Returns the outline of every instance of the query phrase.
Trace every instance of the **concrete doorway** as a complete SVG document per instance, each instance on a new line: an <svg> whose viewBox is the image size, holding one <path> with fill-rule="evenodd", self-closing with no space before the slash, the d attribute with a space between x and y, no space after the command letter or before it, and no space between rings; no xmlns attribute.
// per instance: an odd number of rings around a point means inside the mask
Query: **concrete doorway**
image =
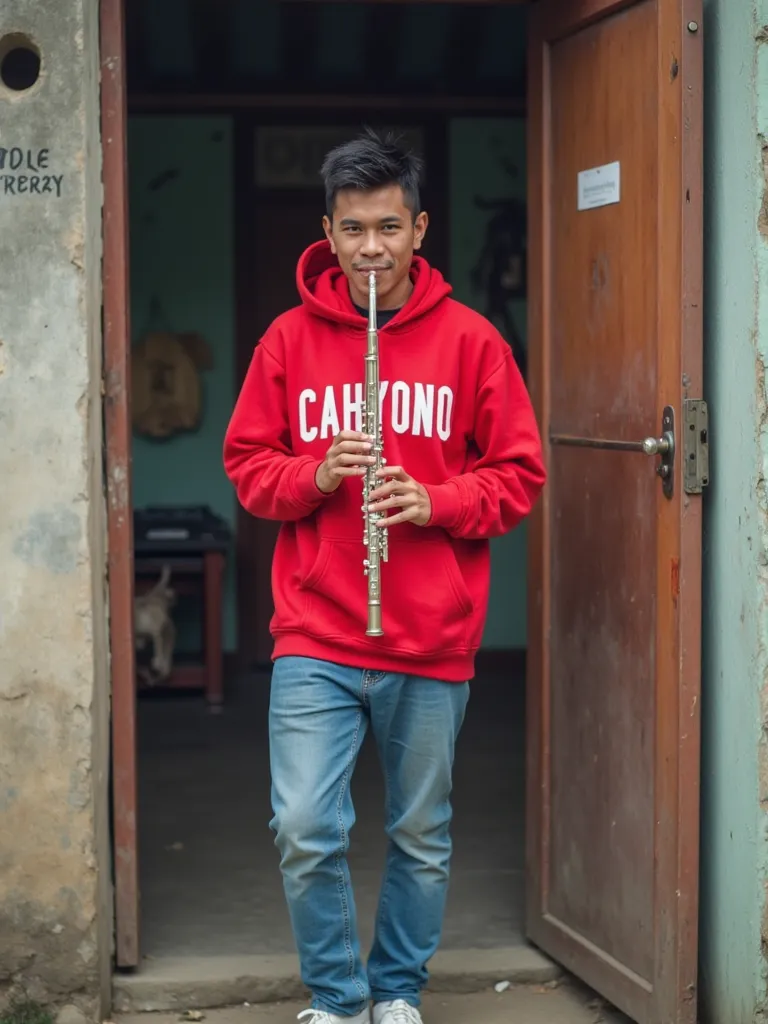
<svg viewBox="0 0 768 1024"><path fill-rule="evenodd" d="M561 0L541 0L532 8L529 46L532 153L527 156L531 209L532 322L535 402L561 487L555 504L547 496L533 536L528 635L526 934L642 1021L694 1019L698 854L698 742L701 487L696 453L701 364L701 129L699 24L678 1L592 0L584 7ZM253 108L264 125L304 129L307 111L338 109L368 122L419 121L426 112L502 120L520 115L519 96L509 75L511 31L482 30L481 12L507 18L526 14L517 4L272 4L283 32L260 50L265 67L246 66L270 31L240 20L237 41L252 39L254 47L229 64L221 61L232 34L206 17L206 4L195 5L185 34L159 29L155 9L135 1L129 16L129 60L139 58L139 84L152 78L137 46L136 24L152 25L165 88L134 99L133 110L155 120L173 113L189 128L191 114L236 120L231 132L253 152ZM135 773L115 754L118 966L143 968L138 943ZM416 63L428 76L410 75L405 92L362 92L368 68L390 66L382 49L403 38L409 17L416 22ZM115 746L135 757L133 649L114 672ZM142 223L150 228L164 218L175 182L196 180L201 161L182 177L176 153L145 182L146 195L172 187ZM494 712L503 701L492 693L494 678L514 679L512 627L521 622L505 609L501 661L488 644L492 673L481 670ZM479 51L501 40L507 79L494 85L493 98L477 94ZM230 694L257 681L262 665L257 643L254 655L229 659ZM203 261L218 272L227 260L213 259L204 206L197 205L187 240L205 241ZM601 511L630 503L601 534L576 496L594 491ZM156 710L164 699L153 692L141 704L146 738L172 735ZM429 256L436 264L470 248L463 232L451 232L450 243ZM222 90L221 68L233 66L249 85L233 93ZM111 591L125 602L134 586L111 548L110 557L123 574ZM247 261L237 258L238 294L256 289ZM204 72L190 94L183 81L190 54ZM582 176L609 170L608 191L582 186ZM178 713L174 722L179 743L189 742L195 727ZM426 33L420 18L456 15L448 35L434 22ZM282 93L263 81L289 67L292 77ZM469 67L474 90L444 92ZM521 573L501 572L503 601L508 600ZM659 456L642 471L619 451ZM183 244L171 254L177 272L195 246ZM227 131L207 120L212 146L225 142ZM174 457L160 476L167 487L183 462ZM336 88L333 105L318 90L332 73ZM482 168L478 145L468 148L472 176ZM681 227L677 235L659 231L660 214ZM508 792L499 818L515 818L515 803ZM333 47L358 32L343 61ZM253 324L238 306L236 336ZM244 545L266 563L267 542ZM576 130L582 108L603 110ZM158 799L157 776L146 780L149 801ZM225 344L215 354L231 365L233 347ZM196 459L185 481L201 476L204 463ZM167 852L183 853L184 840L173 839ZM247 225L238 204L229 221ZM442 40L426 58L419 45ZM123 643L130 630L114 628L112 637ZM175 821L187 835L191 826L182 813ZM301 159L290 169L300 177L307 171ZM109 378L107 408L118 394ZM655 74L653 96L642 85ZM176 276L186 287L194 274ZM575 777L578 801L569 797Z"/></svg>

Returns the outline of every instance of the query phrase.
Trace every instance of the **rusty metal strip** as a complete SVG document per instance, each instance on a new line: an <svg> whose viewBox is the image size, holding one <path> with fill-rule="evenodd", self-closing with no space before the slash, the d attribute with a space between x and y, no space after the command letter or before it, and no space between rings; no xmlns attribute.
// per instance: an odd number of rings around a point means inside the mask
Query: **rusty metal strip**
<svg viewBox="0 0 768 1024"><path fill-rule="evenodd" d="M104 198L103 211L103 278L104 402L108 514L108 579L110 623L113 820L117 967L136 967L139 962L139 903L137 843L136 715L135 662L133 638L133 535L130 457L129 292L128 247L125 30L123 0L100 0L101 120Z"/></svg>

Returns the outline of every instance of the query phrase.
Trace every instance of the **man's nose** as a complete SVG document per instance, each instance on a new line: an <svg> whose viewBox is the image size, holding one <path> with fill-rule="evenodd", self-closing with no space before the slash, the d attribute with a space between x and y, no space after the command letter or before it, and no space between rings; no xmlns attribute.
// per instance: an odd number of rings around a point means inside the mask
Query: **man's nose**
<svg viewBox="0 0 768 1024"><path fill-rule="evenodd" d="M361 253L366 258L378 257L382 252L382 248L379 233L372 230L365 233L362 240Z"/></svg>

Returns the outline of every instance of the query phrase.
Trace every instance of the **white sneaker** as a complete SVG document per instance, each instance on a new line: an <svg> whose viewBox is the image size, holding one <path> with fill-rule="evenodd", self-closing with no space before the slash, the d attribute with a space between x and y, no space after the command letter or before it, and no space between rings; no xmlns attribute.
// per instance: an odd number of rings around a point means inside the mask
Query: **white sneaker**
<svg viewBox="0 0 768 1024"><path fill-rule="evenodd" d="M367 1009L352 1017L347 1016L345 1017L331 1014L327 1012L313 1009L308 1009L298 1014L298 1020L304 1020L309 1024L370 1024L370 1015Z"/></svg>
<svg viewBox="0 0 768 1024"><path fill-rule="evenodd" d="M375 1004L373 1010L373 1024L423 1024L422 1018L418 1009L404 1000L399 999L394 1001Z"/></svg>

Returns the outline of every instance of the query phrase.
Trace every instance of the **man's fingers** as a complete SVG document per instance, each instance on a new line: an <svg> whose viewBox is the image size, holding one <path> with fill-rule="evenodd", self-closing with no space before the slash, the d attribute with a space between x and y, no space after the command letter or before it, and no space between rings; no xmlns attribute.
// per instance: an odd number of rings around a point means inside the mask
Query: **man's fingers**
<svg viewBox="0 0 768 1024"><path fill-rule="evenodd" d="M335 443L332 449L336 453L343 453L356 454L370 452L372 446L371 442L346 440Z"/></svg>
<svg viewBox="0 0 768 1024"><path fill-rule="evenodd" d="M387 498L391 495L395 494L402 495L416 495L416 487L413 480L387 480L387 483L379 483L372 491L370 496L372 501L379 498Z"/></svg>
<svg viewBox="0 0 768 1024"><path fill-rule="evenodd" d="M382 478L386 477L401 481L408 479L408 475L401 466L385 466L377 472L377 475Z"/></svg>
<svg viewBox="0 0 768 1024"><path fill-rule="evenodd" d="M360 432L348 430L342 430L334 439L334 444L346 441L366 441L370 442L374 440L370 435Z"/></svg>
<svg viewBox="0 0 768 1024"><path fill-rule="evenodd" d="M371 501L377 500L385 498L394 493L411 493L410 491L406 491L402 482L397 481L389 481L382 485L376 487L369 496Z"/></svg>
<svg viewBox="0 0 768 1024"><path fill-rule="evenodd" d="M394 508L404 506L408 501L408 496L404 495L393 495L390 498L376 502L373 506L369 506L369 511L379 512L390 508Z"/></svg>
<svg viewBox="0 0 768 1024"><path fill-rule="evenodd" d="M335 461L337 466L370 465L375 461L373 457L364 455L342 453L337 456Z"/></svg>
<svg viewBox="0 0 768 1024"><path fill-rule="evenodd" d="M411 521L415 518L415 508L410 508L398 513L376 521L377 528L388 528L399 523Z"/></svg>

